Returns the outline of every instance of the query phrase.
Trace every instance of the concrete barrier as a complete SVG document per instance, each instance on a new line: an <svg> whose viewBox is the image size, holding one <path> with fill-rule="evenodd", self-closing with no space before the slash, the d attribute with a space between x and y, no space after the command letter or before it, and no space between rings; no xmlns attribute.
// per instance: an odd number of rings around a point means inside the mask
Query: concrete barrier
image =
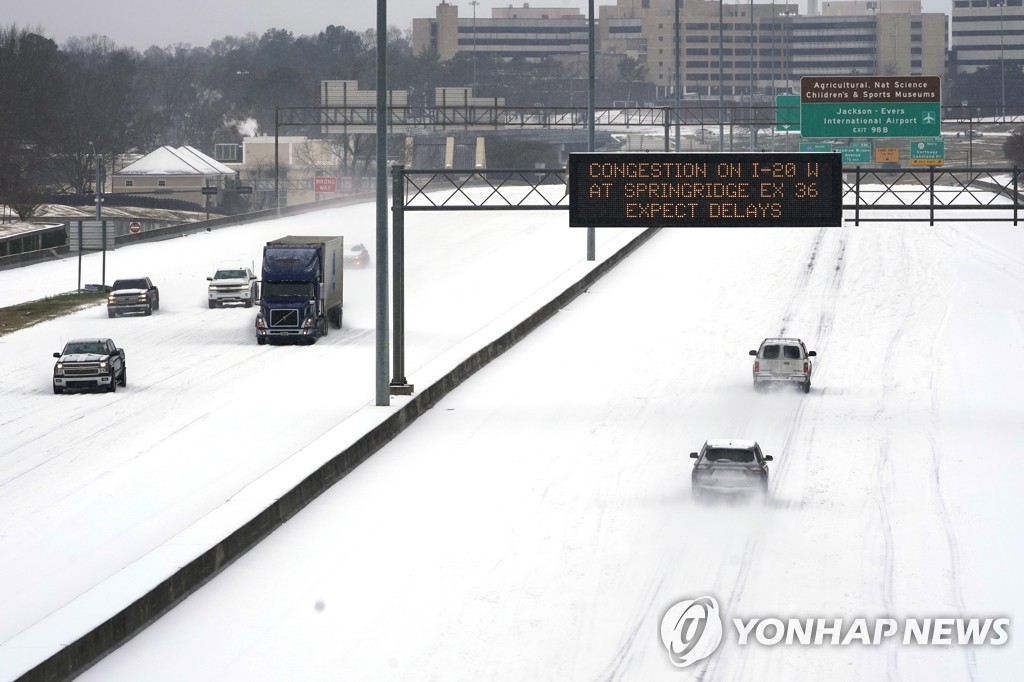
<svg viewBox="0 0 1024 682"><path fill-rule="evenodd" d="M551 300L500 336L457 364L454 368L413 396L408 402L346 449L335 456L238 529L171 575L127 607L28 671L20 680L64 680L77 676L137 634L206 583L389 442L444 397L479 370L498 357L548 320L654 235L659 229L651 228L642 232Z"/></svg>
<svg viewBox="0 0 1024 682"><path fill-rule="evenodd" d="M193 233L265 220L280 217L297 215L326 209L376 201L376 193L361 193L336 198L231 216L226 216L199 221L176 224L135 233L127 233L114 236L114 245L119 246L150 241L157 241ZM76 255L67 245L59 247L27 252L10 256L0 256L0 269L13 268ZM127 219L118 218L121 222Z"/></svg>

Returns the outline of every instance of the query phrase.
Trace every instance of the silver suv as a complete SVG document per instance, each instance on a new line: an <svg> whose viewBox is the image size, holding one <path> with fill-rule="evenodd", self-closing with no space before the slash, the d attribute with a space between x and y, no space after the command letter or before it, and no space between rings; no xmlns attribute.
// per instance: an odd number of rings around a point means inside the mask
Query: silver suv
<svg viewBox="0 0 1024 682"><path fill-rule="evenodd" d="M765 338L758 350L752 350L748 353L755 358L752 369L754 389L760 390L772 383L783 383L796 384L806 393L810 391L813 367L812 358L816 356L816 352L807 350L803 341L798 338L785 337Z"/></svg>
<svg viewBox="0 0 1024 682"><path fill-rule="evenodd" d="M729 495L736 495L748 493L759 493L762 497L767 495L769 470L767 462L774 460L771 455L764 455L758 443L751 440L725 439L715 439L706 441L699 452L691 452L689 456L695 460L691 476L692 496L697 499L710 494Z"/></svg>

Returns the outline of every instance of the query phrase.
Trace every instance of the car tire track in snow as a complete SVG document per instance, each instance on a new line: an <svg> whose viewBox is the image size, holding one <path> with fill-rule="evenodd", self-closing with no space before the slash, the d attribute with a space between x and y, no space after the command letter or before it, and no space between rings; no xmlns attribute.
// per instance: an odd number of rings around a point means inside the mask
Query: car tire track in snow
<svg viewBox="0 0 1024 682"><path fill-rule="evenodd" d="M627 670L638 636L645 625L649 623L651 614L657 612L656 605L661 594L668 570L664 570L656 581L648 585L643 601L638 603L637 608L631 619L632 623L626 632L626 636L615 653L600 679L610 681L628 679ZM671 565L666 563L662 565L667 569Z"/></svg>
<svg viewBox="0 0 1024 682"><path fill-rule="evenodd" d="M949 550L951 588L954 602L960 614L966 614L966 608L961 580L961 568L959 544L946 501L942 493L941 474L943 456L942 449L936 438L939 427L934 418L940 414L940 390L934 373L929 381L930 398L932 407L933 423L928 436L931 455L931 464L932 474L929 478L940 509L940 517ZM965 647L964 652L968 678L973 682L977 679L977 663L975 651L972 647ZM937 348L945 333L949 317L949 307L933 340L932 355L937 355Z"/></svg>
<svg viewBox="0 0 1024 682"><path fill-rule="evenodd" d="M782 316L782 320L779 332L779 336L785 336L792 319L795 305L797 301L802 301L802 294L806 289L814 272L821 246L829 228L819 228L812 242L807 260L799 276L795 280L790 295L787 300L788 304Z"/></svg>
<svg viewBox="0 0 1024 682"><path fill-rule="evenodd" d="M888 501L894 475L890 454L890 443L888 438L883 438L880 444L878 473L877 482L879 493L877 504L883 535L883 554L882 558L883 578L881 589L882 600L885 613L890 615L895 614L895 605L893 597L894 561L894 539ZM899 680L898 648L890 644L886 656L886 680Z"/></svg>
<svg viewBox="0 0 1024 682"><path fill-rule="evenodd" d="M929 434L929 438L932 458L932 474L929 478L935 499L939 508L939 517L944 531L949 553L949 574L950 586L954 602L959 614L967 614L960 577L961 573L959 544L951 520L947 504L942 494L940 475L942 455L942 450L935 438L935 433L933 429ZM977 666L975 650L972 646L963 647L965 658L966 671L969 679L973 682L977 679Z"/></svg>
<svg viewBox="0 0 1024 682"><path fill-rule="evenodd" d="M890 455L891 443L889 437L883 437L879 446L878 505L882 536L884 540L882 585L881 590L885 612L890 617L896 617L897 601L894 595L894 580L897 573L895 556L897 547L891 511L898 501L894 496L899 477L893 459ZM949 594L959 615L966 612L960 580L959 546L940 483L941 449L936 440L937 425L933 424L927 434L930 461L927 492L917 498L926 497L938 510L928 518L938 518L949 556L948 581ZM904 330L920 328L912 322L919 311L911 295L892 302L898 303L897 314L900 318L886 346L881 374L889 379L881 383L881 395L878 406L871 417L874 422L899 416L898 402L904 397L897 395L899 384L894 381L904 354L900 349L904 341ZM896 290L911 291L910 271L916 267L914 253L915 243L905 230L899 233L899 248L892 251L899 254L901 262L891 270L893 275L901 277L904 283ZM891 647L886 658L888 679L899 679L899 648ZM974 647L964 647L966 673L972 682L978 678ZM939 412L938 390L934 374L929 378L930 411L934 418ZM946 315L935 331L930 348L930 356L936 358L948 315L948 307ZM949 240L941 239L944 244L956 248Z"/></svg>
<svg viewBox="0 0 1024 682"><path fill-rule="evenodd" d="M762 502L774 510L799 509L803 501L783 500L777 496L777 491L784 489L791 470L798 440L805 451L811 452L814 439L814 428L805 434L803 426L805 412L811 394L802 397L787 417L780 455L773 464L768 498ZM831 258L832 267L825 272L826 279L822 291L815 348L827 349L844 270L847 232L843 231ZM815 271L820 272L821 255L826 238L832 230L828 228L821 228L815 236L808 259L796 280L783 315L780 335L785 335L789 326L806 300ZM751 663L751 656L738 653L738 663L734 663L736 656L730 657L728 648L721 650L704 664L698 675L699 680L716 680L728 677L741 680L763 678L769 671L761 671L765 675L751 674L747 669ZM754 533L745 545L738 572L731 582L732 588L725 602L733 612L743 612L742 602L750 573L756 565L761 533Z"/></svg>

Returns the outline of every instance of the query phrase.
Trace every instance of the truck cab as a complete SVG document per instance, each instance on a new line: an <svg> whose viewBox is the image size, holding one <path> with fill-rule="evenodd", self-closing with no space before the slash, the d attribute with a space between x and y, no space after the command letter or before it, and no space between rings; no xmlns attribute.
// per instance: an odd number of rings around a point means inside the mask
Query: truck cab
<svg viewBox="0 0 1024 682"><path fill-rule="evenodd" d="M260 308L255 321L257 343L262 345L270 341L315 343L317 339L328 334L328 326L341 327L343 308L343 268L344 250L342 237L314 237L292 236L271 241L264 248L260 297Z"/></svg>

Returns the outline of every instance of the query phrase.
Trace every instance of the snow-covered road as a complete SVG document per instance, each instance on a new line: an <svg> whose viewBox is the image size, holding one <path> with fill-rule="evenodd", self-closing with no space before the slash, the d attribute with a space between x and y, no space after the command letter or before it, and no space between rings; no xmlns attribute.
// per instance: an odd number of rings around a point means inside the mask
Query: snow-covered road
<svg viewBox="0 0 1024 682"><path fill-rule="evenodd" d="M242 262L259 268L261 248L267 240L288 234L344 234L347 243L362 241L373 253L375 210L371 203L125 247L106 255L107 283L118 277L149 275L161 289L161 310L152 316L108 319L103 305L0 337L4 377L0 391L0 679L8 679L37 657L35 634L22 641L17 636L59 613L61 608L147 555L158 554L162 545L222 505L240 490L286 463L311 443L323 441L323 452L336 453L366 428L366 421L326 438L374 398L374 273L371 269L346 272L345 327L310 347L262 347L255 344L252 309L207 309L206 278L217 265ZM420 214L407 218L406 367L411 379L464 340L521 304L587 269L584 231L566 229L561 212L491 213L486 220L452 220L451 214ZM107 335L127 351L128 387L113 394L52 395L52 355L70 338ZM77 258L0 272L0 306L75 289ZM599 254L602 259L639 230L618 230L599 234ZM101 255L92 253L83 261L83 283L100 281ZM122 607L112 603L108 613L89 613L93 626ZM82 623L62 624L62 639Z"/></svg>
<svg viewBox="0 0 1024 682"><path fill-rule="evenodd" d="M834 229L664 230L534 334L452 393L393 442L181 605L82 676L81 680L591 679L828 680L903 679L1010 680L1024 670L1024 649L1014 634L1004 646L910 645L741 646L728 634L717 652L685 673L672 667L657 632L662 613L678 600L712 594L728 618L1009 617L1014 625L1024 612L1024 592L1016 575L1024 554L1019 523L1024 475L1024 235L1009 225L884 225ZM771 495L766 505L696 504L689 496L689 454L708 437L756 438L772 456ZM765 335L798 335L819 352L811 394L752 391L748 353Z"/></svg>

